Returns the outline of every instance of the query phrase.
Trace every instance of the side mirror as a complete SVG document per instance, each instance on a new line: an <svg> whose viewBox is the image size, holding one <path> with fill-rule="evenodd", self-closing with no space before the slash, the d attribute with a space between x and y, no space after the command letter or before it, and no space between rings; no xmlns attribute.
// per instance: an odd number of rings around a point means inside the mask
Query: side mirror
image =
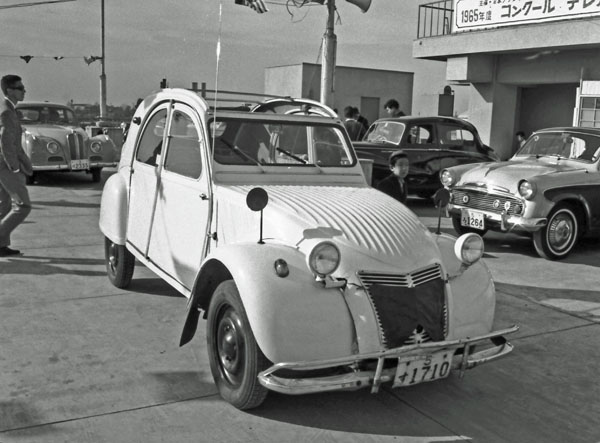
<svg viewBox="0 0 600 443"><path fill-rule="evenodd" d="M447 206L450 200L450 192L445 188L441 188L434 194L433 199L436 208L443 208Z"/></svg>
<svg viewBox="0 0 600 443"><path fill-rule="evenodd" d="M251 210L256 212L260 211L260 237L258 243L260 244L264 244L263 239L263 210L266 206L268 202L268 194L263 188L257 187L250 190L247 195L246 200L247 205Z"/></svg>

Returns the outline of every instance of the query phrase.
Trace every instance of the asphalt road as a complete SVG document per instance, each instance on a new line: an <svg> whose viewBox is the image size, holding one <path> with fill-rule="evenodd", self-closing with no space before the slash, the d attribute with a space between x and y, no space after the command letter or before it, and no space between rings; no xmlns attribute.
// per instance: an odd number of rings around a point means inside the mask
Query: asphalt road
<svg viewBox="0 0 600 443"><path fill-rule="evenodd" d="M0 258L0 442L110 442L281 442L286 441L351 442L493 442L600 443L600 272L600 241L585 241L566 261L557 263L539 259L527 238L486 234L486 260L498 284L497 328L519 323L521 330L510 338L517 349L507 359L469 371L463 380L452 374L448 379L393 391L388 388L373 396L367 390L291 397L271 393L262 407L248 412L237 411L219 398L210 375L203 326L190 345L177 347L187 301L145 268L137 266L130 290L115 289L105 276L102 237L97 225L102 184L93 184L85 174L55 174L30 189L34 208L28 220L15 233L12 244L26 253L22 258ZM415 199L408 202L428 226L436 226L435 210L425 200ZM442 228L451 231L448 219L442 220Z"/></svg>

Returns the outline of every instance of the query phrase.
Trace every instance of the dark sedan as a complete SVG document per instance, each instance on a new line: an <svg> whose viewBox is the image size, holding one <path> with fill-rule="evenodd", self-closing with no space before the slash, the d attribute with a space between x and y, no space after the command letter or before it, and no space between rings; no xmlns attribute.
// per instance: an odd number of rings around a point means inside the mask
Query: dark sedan
<svg viewBox="0 0 600 443"><path fill-rule="evenodd" d="M459 119L447 117L416 117L408 116L396 118L383 118L376 121L370 126L362 141L353 143L359 158L374 160L372 185L376 186L379 181L391 173L388 164L389 155L400 148L408 154L410 168L407 180L409 192L425 198L429 197L442 186L439 179L439 173L442 169L452 166L471 163L497 161L498 157L491 148L483 144L475 127L470 123Z"/></svg>

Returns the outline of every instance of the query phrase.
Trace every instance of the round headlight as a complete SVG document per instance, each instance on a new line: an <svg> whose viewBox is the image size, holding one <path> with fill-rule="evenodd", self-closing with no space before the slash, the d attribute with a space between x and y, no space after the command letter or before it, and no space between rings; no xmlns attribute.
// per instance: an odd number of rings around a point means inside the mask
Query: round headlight
<svg viewBox="0 0 600 443"><path fill-rule="evenodd" d="M339 250L335 244L329 241L325 241L318 244L314 247L308 257L308 265L311 271L321 277L322 277L332 274L338 267L340 260L340 254Z"/></svg>
<svg viewBox="0 0 600 443"><path fill-rule="evenodd" d="M467 233L459 237L456 242L454 248L455 254L460 261L467 265L471 265L477 261L483 256L484 250L484 243L482 237L475 233Z"/></svg>
<svg viewBox="0 0 600 443"><path fill-rule="evenodd" d="M47 151L51 154L55 154L59 151L60 147L58 143L54 141L51 141L47 143L46 147Z"/></svg>
<svg viewBox="0 0 600 443"><path fill-rule="evenodd" d="M535 194L536 189L534 184L526 180L522 180L519 184L518 190L520 195L526 199L532 199Z"/></svg>
<svg viewBox="0 0 600 443"><path fill-rule="evenodd" d="M102 145L100 142L96 141L93 141L90 146L90 150L94 153L99 153L102 149Z"/></svg>
<svg viewBox="0 0 600 443"><path fill-rule="evenodd" d="M454 174L450 171L446 169L445 169L441 171L440 176L441 183L446 187L451 186L454 182Z"/></svg>

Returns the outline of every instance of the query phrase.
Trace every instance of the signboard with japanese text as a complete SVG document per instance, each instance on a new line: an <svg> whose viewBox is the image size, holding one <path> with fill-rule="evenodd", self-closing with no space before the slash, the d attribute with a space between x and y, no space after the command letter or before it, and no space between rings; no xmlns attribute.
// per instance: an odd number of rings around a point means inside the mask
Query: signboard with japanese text
<svg viewBox="0 0 600 443"><path fill-rule="evenodd" d="M535 23L586 17L600 15L600 0L454 0L454 8L453 33L474 30L521 24Z"/></svg>

